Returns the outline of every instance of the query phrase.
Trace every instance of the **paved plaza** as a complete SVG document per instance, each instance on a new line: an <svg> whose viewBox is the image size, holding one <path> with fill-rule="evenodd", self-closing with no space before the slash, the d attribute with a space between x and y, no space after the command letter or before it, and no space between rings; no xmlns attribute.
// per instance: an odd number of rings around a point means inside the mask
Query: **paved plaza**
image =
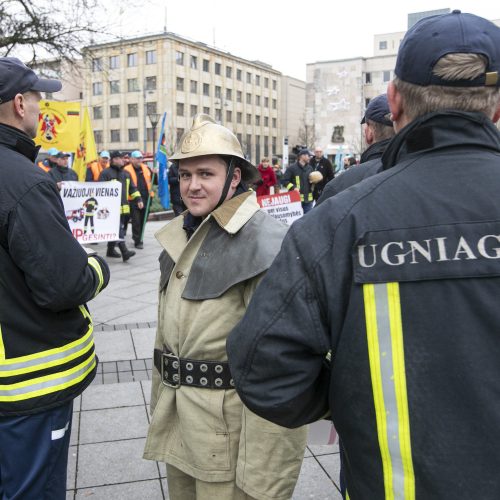
<svg viewBox="0 0 500 500"><path fill-rule="evenodd" d="M149 404L152 363L151 359L157 319L157 287L159 276L158 258L160 247L153 234L167 222L149 222L146 230L144 246L127 264L118 259L107 259L111 270L111 280L107 289L89 304L94 320L96 349L100 362L97 377L89 388L75 402L66 499L77 500L89 499L96 500L157 500L169 498L164 464L143 460L142 455L149 419ZM337 445L327 446L309 446L306 451L299 480L292 500L340 500L338 481L340 463ZM93 247L100 255L105 256L106 244L100 244Z"/></svg>

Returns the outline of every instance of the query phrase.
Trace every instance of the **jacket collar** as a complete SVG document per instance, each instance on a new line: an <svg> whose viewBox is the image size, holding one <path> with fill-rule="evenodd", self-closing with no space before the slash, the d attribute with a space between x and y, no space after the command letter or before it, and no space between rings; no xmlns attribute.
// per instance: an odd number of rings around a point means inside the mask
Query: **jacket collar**
<svg viewBox="0 0 500 500"><path fill-rule="evenodd" d="M0 143L4 144L8 147L15 150L33 162L35 162L40 146L36 146L33 140L28 137L23 131L5 124L0 124Z"/></svg>
<svg viewBox="0 0 500 500"><path fill-rule="evenodd" d="M391 140L392 139L385 139L370 145L361 155L360 164L375 159L382 157L384 152Z"/></svg>
<svg viewBox="0 0 500 500"><path fill-rule="evenodd" d="M392 139L382 157L383 170L390 168L413 154L420 154L435 151L449 147L462 147L472 146L491 149L500 153L500 133L489 118L483 114L450 110L431 113L418 118L405 127Z"/></svg>

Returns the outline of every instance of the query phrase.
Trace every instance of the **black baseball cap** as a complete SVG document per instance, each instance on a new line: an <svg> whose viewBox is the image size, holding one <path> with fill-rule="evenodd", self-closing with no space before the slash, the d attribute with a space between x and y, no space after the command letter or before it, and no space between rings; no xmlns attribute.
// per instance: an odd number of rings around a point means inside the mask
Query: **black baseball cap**
<svg viewBox="0 0 500 500"><path fill-rule="evenodd" d="M372 99L371 99L367 107L364 115L360 123L363 124L368 120L382 124L390 127L394 126L392 122L388 117L390 113L390 109L388 103L387 94L382 94Z"/></svg>
<svg viewBox="0 0 500 500"><path fill-rule="evenodd" d="M50 79L40 79L34 72L18 59L13 57L0 57L0 104L12 100L18 94L30 91L49 92L55 92L61 90L62 86L60 80Z"/></svg>
<svg viewBox="0 0 500 500"><path fill-rule="evenodd" d="M459 9L447 14L429 17L421 20L412 27L406 34L399 48L395 70L397 77L406 82L421 86L433 85L471 87L491 86L500 87L500 28L490 21L472 14L462 13ZM433 69L438 60L444 56L453 53L467 53L483 55L487 61L487 67L485 73L472 80L468 79L446 80L434 74Z"/></svg>
<svg viewBox="0 0 500 500"><path fill-rule="evenodd" d="M126 156L126 153L123 152L118 150L114 150L110 152L110 159L117 158L122 158Z"/></svg>

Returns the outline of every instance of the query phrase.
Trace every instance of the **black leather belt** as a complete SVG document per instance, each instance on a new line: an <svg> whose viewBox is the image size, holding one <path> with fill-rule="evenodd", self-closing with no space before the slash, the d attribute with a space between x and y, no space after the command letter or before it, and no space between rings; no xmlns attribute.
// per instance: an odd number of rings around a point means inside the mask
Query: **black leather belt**
<svg viewBox="0 0 500 500"><path fill-rule="evenodd" d="M212 389L234 389L234 383L230 371L228 363L224 362L204 360L196 360L184 358L180 358L170 352L154 349L154 364L161 376L162 383L167 386L178 389L181 385Z"/></svg>

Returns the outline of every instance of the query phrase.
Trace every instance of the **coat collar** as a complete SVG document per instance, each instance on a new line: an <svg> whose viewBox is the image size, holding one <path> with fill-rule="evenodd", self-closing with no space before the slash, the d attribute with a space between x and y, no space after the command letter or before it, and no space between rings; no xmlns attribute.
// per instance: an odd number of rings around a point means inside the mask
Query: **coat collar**
<svg viewBox="0 0 500 500"><path fill-rule="evenodd" d="M34 162L37 156L40 146L36 146L33 140L29 138L27 134L18 129L5 124L0 124L0 143L6 144L6 146L15 150L29 159Z"/></svg>

